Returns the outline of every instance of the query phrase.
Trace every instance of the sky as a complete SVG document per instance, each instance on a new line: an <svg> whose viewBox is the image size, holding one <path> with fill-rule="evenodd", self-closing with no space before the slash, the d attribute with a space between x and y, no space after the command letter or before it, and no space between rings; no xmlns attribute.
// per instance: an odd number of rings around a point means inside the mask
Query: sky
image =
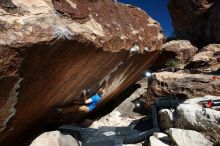
<svg viewBox="0 0 220 146"><path fill-rule="evenodd" d="M170 35L173 31L173 26L172 28L171 20L167 7L168 0L117 0L120 2L129 4L140 7L141 8L147 12L151 17L160 23L163 29L164 33L166 36L170 36Z"/></svg>

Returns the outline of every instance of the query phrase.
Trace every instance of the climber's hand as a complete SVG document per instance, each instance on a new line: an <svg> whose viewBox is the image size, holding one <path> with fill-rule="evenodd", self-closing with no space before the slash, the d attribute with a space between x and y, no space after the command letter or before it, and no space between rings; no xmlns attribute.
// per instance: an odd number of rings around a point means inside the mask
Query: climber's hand
<svg viewBox="0 0 220 146"><path fill-rule="evenodd" d="M92 99L90 98L86 100L85 99L85 104L88 104L92 102Z"/></svg>

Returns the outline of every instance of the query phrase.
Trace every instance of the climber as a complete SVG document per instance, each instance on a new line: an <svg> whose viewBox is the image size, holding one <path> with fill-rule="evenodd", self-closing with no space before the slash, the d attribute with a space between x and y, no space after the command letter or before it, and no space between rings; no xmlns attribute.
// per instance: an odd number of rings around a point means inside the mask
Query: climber
<svg viewBox="0 0 220 146"><path fill-rule="evenodd" d="M88 109L86 110L91 111L94 109L101 99L103 94L103 89L99 89L97 93L89 98L87 99L88 96L86 90L83 90L81 94L81 96L84 100L84 103L87 105Z"/></svg>
<svg viewBox="0 0 220 146"><path fill-rule="evenodd" d="M92 111L100 101L102 97L103 93L103 89L99 89L98 92L93 95L89 98L87 100L88 94L89 93L85 90L83 90L80 97L83 98L83 103L84 101L83 105L75 105L75 104L70 106L64 107L55 108L55 112L61 114L65 114L70 113L74 114L75 113L87 113Z"/></svg>

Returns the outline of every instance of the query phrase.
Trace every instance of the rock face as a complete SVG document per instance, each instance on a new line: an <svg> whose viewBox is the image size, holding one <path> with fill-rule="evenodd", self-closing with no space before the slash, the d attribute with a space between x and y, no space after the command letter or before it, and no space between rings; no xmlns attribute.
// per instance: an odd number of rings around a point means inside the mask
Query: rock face
<svg viewBox="0 0 220 146"><path fill-rule="evenodd" d="M188 145L193 146L212 146L213 144L201 134L195 131L191 130L186 130L171 128L168 133L177 146L184 146Z"/></svg>
<svg viewBox="0 0 220 146"><path fill-rule="evenodd" d="M168 129L173 128L174 126L174 114L172 110L168 109L163 109L158 112L159 122L161 124L159 124L161 128L165 130Z"/></svg>
<svg viewBox="0 0 220 146"><path fill-rule="evenodd" d="M200 102L206 100L210 99L214 101L220 100L220 97L210 96L204 96L206 97L189 99L180 104L174 112L176 114L170 115L172 114L168 114L170 110L168 109L164 109L159 112L159 120L160 118L159 125L165 130L167 130L171 128L175 128L188 129L195 130L206 134L206 136L209 136L213 141L218 140L220 139L220 128L219 124L220 120L220 106L216 106L212 108L207 108L204 110L202 110L202 106Z"/></svg>
<svg viewBox="0 0 220 146"><path fill-rule="evenodd" d="M207 95L214 95L219 96L220 94L220 77L218 76L213 75L193 74L184 73L168 72L159 72L154 74L153 74L151 78L149 80L149 85L147 91L148 98L156 97L161 96L176 96L180 98L190 98L199 97Z"/></svg>
<svg viewBox="0 0 220 146"><path fill-rule="evenodd" d="M179 39L184 39L189 40L200 46L204 46L205 44L214 43L220 43L220 15L219 11L220 7L220 2L217 0L170 0L168 4L168 8L170 12L174 29L176 34Z"/></svg>
<svg viewBox="0 0 220 146"><path fill-rule="evenodd" d="M205 114L202 110L202 106L199 103L199 101L201 101L205 99L220 100L220 97L216 97L206 96L206 98L198 98L186 100L183 104L180 104L177 109L176 112L176 126L180 128L190 129L198 131L204 132L208 135L210 135L216 139L220 139L220 111L210 108L208 108L205 110Z"/></svg>
<svg viewBox="0 0 220 146"><path fill-rule="evenodd" d="M163 52L160 56L158 60L154 63L154 67L155 67L158 69L166 68L170 68L174 67L179 69L183 69L186 65L187 63L191 58L191 57L195 55L198 50L197 48L192 45L189 41L185 40L173 40L175 41L171 41L164 44L162 48Z"/></svg>
<svg viewBox="0 0 220 146"><path fill-rule="evenodd" d="M192 72L201 73L220 73L220 44L211 44L203 48L200 52L193 56L189 63L188 64L186 68L192 71Z"/></svg>
<svg viewBox="0 0 220 146"><path fill-rule="evenodd" d="M81 146L81 144L75 139L71 136L69 135L64 135L62 134L58 131L53 131L51 132L46 132L37 137L30 145L31 146Z"/></svg>
<svg viewBox="0 0 220 146"><path fill-rule="evenodd" d="M53 106L64 105L79 97L81 91L86 88L90 88L97 89L104 81L106 82L104 98L101 105L105 103L114 96L137 80L144 70L148 68L158 56L159 52L158 49L162 47L163 37L159 24L140 9L120 4L112 0L98 0L94 1L90 0L85 1L79 0L72 1L68 0L61 1L55 0L4 0L0 2L0 108L0 145L13 145L23 138L17 135L25 135L25 133L29 133L31 129L46 119L50 113Z"/></svg>
<svg viewBox="0 0 220 146"><path fill-rule="evenodd" d="M167 61L167 65L169 65L169 61L176 61L177 65L177 66L174 67L178 68L183 69L188 61L189 61L191 57L195 55L198 50L197 48L192 45L189 41L185 40L176 40L178 41L173 41L167 42L167 43L163 45L162 50L165 51L164 54L170 54L174 53L175 54L175 58L169 58L171 59ZM168 58L167 55L164 57Z"/></svg>

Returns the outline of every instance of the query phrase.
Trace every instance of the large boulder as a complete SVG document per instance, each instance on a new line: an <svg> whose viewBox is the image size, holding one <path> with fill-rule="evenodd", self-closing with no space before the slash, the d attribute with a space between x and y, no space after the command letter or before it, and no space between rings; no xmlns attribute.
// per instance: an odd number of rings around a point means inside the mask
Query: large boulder
<svg viewBox="0 0 220 146"><path fill-rule="evenodd" d="M149 84L146 95L148 99L149 98L161 96L176 96L182 98L190 98L199 97L207 95L214 95L219 96L220 94L220 77L218 76L212 75L196 74L192 74L181 72L157 72L159 73L154 73L149 79Z"/></svg>
<svg viewBox="0 0 220 146"><path fill-rule="evenodd" d="M183 69L187 63L192 57L193 56L197 53L198 49L191 44L190 41L184 40L174 40L169 42L168 42L163 45L162 48L163 53L161 54L159 59L154 63L154 67L159 68L159 69L169 67L167 68L172 68Z"/></svg>
<svg viewBox="0 0 220 146"><path fill-rule="evenodd" d="M68 0L4 0L0 2L0 106L0 145L13 145L20 142L25 137L25 133L30 133L32 128L50 118L52 107L69 104L73 100L77 99L83 89L88 88L97 89L105 82L103 102L100 103L100 107L137 80L142 73L149 67L158 56L163 42L163 37L161 28L159 24L151 18L143 11L135 7L127 6L112 0L86 0L88 1L76 0L72 1ZM73 120L77 120L78 115L76 114Z"/></svg>
<svg viewBox="0 0 220 146"><path fill-rule="evenodd" d="M220 106L215 106L211 108L207 108L203 109L201 102L205 101L206 100L212 100L215 102L220 101L220 97L210 96L204 96L206 97L189 99L185 101L178 106L174 112L174 114L168 114L169 112L171 113L169 109L164 109L159 112L159 124L162 129L167 130L171 128L177 128L195 130L206 134L211 140L215 141L220 139L220 124L219 126L220 118Z"/></svg>
<svg viewBox="0 0 220 146"><path fill-rule="evenodd" d="M175 123L176 127L182 128L185 129L190 129L203 132L210 136L215 138L216 140L220 139L220 111L210 108L206 108L204 112L202 109L202 107L200 103L198 102L209 99L216 100L220 100L220 97L217 97L207 96L204 98L198 98L186 100L185 102L179 105L176 111L176 116Z"/></svg>
<svg viewBox="0 0 220 146"><path fill-rule="evenodd" d="M220 44L211 44L203 48L200 52L193 56L186 67L188 69L192 72L201 73L220 73Z"/></svg>
<svg viewBox="0 0 220 146"><path fill-rule="evenodd" d="M69 135L64 135L62 134L58 131L53 131L49 132L46 132L37 137L30 145L31 146L80 146L82 145L80 141L76 140L76 139Z"/></svg>
<svg viewBox="0 0 220 146"><path fill-rule="evenodd" d="M170 12L171 17L175 32L178 38L183 39L189 40L200 46L204 46L205 44L214 43L220 43L220 2L217 0L170 0L168 4L168 8Z"/></svg>
<svg viewBox="0 0 220 146"><path fill-rule="evenodd" d="M203 136L203 135L196 131L191 130L187 130L172 128L170 129L169 129L168 133L172 139L175 145L176 144L178 146L187 146L185 145L194 146L213 146L212 142L211 142Z"/></svg>

